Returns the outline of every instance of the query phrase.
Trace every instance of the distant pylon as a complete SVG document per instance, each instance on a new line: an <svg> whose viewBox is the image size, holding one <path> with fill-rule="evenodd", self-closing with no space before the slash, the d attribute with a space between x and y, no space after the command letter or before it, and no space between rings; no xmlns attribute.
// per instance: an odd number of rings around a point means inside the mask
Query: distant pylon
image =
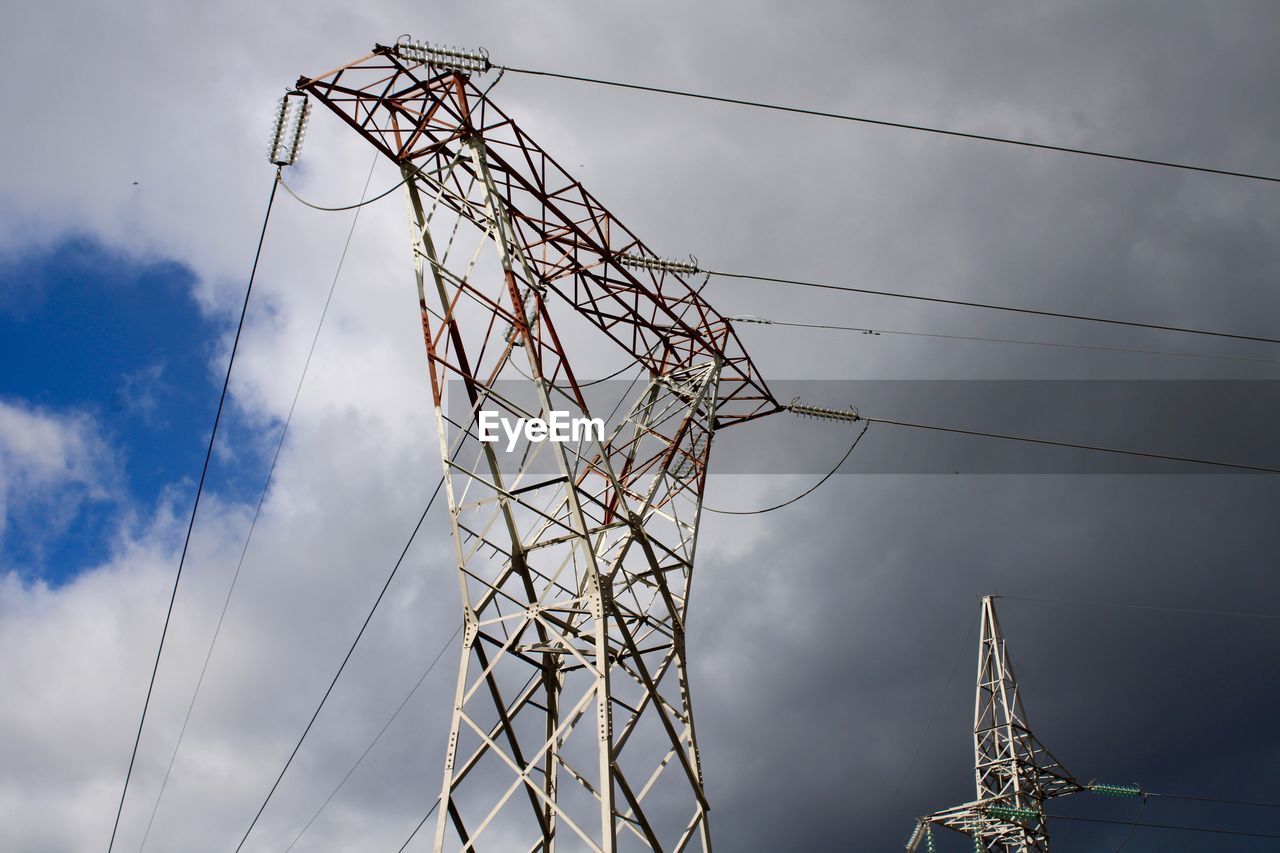
<svg viewBox="0 0 1280 853"><path fill-rule="evenodd" d="M1024 853L1051 849L1043 805L1045 800L1086 790L1039 741L1029 726L1017 682L994 607L994 596L985 596L982 602L974 723L974 759L976 795L973 801L920 818L906 846L908 851L918 850L922 840L931 836L930 825L938 824L972 837L976 850L1000 853Z"/></svg>

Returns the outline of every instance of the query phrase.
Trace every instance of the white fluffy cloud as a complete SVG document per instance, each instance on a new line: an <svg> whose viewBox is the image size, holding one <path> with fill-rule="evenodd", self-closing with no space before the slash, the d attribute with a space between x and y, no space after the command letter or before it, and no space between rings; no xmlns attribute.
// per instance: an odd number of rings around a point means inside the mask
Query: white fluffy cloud
<svg viewBox="0 0 1280 853"><path fill-rule="evenodd" d="M83 414L52 413L21 403L0 400L0 555L6 538L20 532L27 547L38 549L40 542L62 533L85 501L102 501L118 494L118 457L100 436L92 418Z"/></svg>
<svg viewBox="0 0 1280 853"><path fill-rule="evenodd" d="M237 839L323 689L402 546L432 486L429 454L402 447L397 466L380 457L378 444L395 433L349 412L300 424L250 547L215 655L148 843L148 850L222 850ZM0 681L12 698L0 708L0 742L8 758L0 787L0 812L32 818L9 822L0 832L6 850L86 850L100 847L110 828L181 545L190 490L179 490L151 517L123 527L108 559L57 588L9 572L0 582ZM297 815L319 804L420 671L423 649L439 648L451 631L451 604L437 594L447 554L438 518L411 553L396 588L283 790L280 811L268 814L254 836L268 850L302 826ZM136 849L144 831L244 542L250 510L206 494L182 582L122 828L123 849ZM408 460L424 474L406 481L398 464ZM394 819L375 831L391 836L404 830ZM372 819L362 806L351 819L363 825ZM307 464L315 453L328 454L325 466ZM342 820L341 799L331 818ZM347 522L334 523L344 508Z"/></svg>

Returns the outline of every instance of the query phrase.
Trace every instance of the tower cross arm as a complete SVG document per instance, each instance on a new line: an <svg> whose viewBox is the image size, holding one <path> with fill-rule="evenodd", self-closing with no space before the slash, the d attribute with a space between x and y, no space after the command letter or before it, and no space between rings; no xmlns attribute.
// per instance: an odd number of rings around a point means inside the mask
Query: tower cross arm
<svg viewBox="0 0 1280 853"><path fill-rule="evenodd" d="M474 71L433 65L396 48L379 45L367 56L316 77L300 77L297 88L322 103L400 167L410 166L424 190L447 205L467 195L457 185L470 173L467 161L458 157L465 140L480 141L497 191L540 292L552 291L629 354L653 376L710 362L721 364L716 409L718 427L750 420L782 410L743 346L730 320L715 310L690 281L694 273L669 264L636 265L635 258L658 260L658 256L525 133L472 79ZM481 211L459 209L459 214L478 219L486 215Z"/></svg>

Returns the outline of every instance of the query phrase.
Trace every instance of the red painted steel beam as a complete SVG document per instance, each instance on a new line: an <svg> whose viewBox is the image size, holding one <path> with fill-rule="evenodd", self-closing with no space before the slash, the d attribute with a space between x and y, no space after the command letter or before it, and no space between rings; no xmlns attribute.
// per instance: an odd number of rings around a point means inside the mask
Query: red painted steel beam
<svg viewBox="0 0 1280 853"><path fill-rule="evenodd" d="M782 410L758 372L729 321L702 298L682 275L671 271L627 268L619 261L622 254L659 258L479 90L467 74L402 59L391 47L377 46L371 54L316 78L300 78L297 87L323 103L397 165L413 165L425 172L452 161L462 139L482 139L491 174L530 266L546 285L654 375L718 359L722 362L717 423L724 427ZM454 168L467 173L471 167L465 159Z"/></svg>

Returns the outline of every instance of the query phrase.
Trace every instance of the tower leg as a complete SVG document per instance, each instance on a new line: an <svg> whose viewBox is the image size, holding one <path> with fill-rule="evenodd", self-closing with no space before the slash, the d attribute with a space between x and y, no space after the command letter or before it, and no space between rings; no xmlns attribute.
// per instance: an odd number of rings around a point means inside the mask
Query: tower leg
<svg viewBox="0 0 1280 853"><path fill-rule="evenodd" d="M532 418L560 409L589 416L544 306L536 277L513 248L517 234L500 206L479 145L469 147L468 197L442 206L441 197L464 185L455 175L430 202L414 180L406 182L422 309L465 626L434 840L436 850L555 850L564 832L576 851L711 849L684 657L684 623L721 368L718 360L653 376L613 432L560 443L519 437L512 452L500 456L494 444L480 440L480 411ZM489 324L508 331L487 337L477 353L458 327L468 290L482 273L485 245L492 246L488 269L506 306ZM435 212L460 209L482 229L481 244L460 272L449 256L454 240L433 234ZM439 376L459 379L466 393L463 410L445 406Z"/></svg>

